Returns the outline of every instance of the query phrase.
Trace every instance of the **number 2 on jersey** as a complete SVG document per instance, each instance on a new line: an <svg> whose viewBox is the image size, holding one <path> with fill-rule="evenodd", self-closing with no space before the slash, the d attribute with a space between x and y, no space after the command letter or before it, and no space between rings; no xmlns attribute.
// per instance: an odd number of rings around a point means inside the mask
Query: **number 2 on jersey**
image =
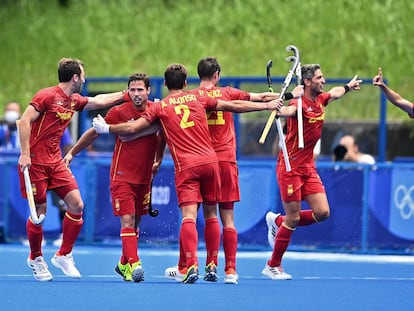
<svg viewBox="0 0 414 311"><path fill-rule="evenodd" d="M176 114L179 115L183 114L182 115L180 123L180 127L184 129L187 128L191 127L195 125L194 121L189 121L190 111L189 107L186 105L179 104L181 105L176 105L174 108Z"/></svg>

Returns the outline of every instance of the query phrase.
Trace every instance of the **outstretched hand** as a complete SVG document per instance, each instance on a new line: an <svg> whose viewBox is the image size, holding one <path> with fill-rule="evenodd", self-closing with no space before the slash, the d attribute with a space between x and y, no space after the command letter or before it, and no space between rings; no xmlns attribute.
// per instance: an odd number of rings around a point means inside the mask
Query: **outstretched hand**
<svg viewBox="0 0 414 311"><path fill-rule="evenodd" d="M378 74L374 77L372 82L373 84L374 85L379 86L383 86L384 84L382 72L382 68L380 66L378 69Z"/></svg>
<svg viewBox="0 0 414 311"><path fill-rule="evenodd" d="M94 117L92 123L93 127L98 134L105 134L109 133L109 127L110 127L105 121L103 117L99 114L98 113L97 117Z"/></svg>
<svg viewBox="0 0 414 311"><path fill-rule="evenodd" d="M303 96L304 92L304 86L302 85L297 85L292 91L292 93L294 97L294 98L298 98L302 96Z"/></svg>
<svg viewBox="0 0 414 311"><path fill-rule="evenodd" d="M357 78L359 77L356 75L355 75L352 80L349 81L347 85L348 85L350 89L355 90L360 90L360 85L362 82L362 80Z"/></svg>

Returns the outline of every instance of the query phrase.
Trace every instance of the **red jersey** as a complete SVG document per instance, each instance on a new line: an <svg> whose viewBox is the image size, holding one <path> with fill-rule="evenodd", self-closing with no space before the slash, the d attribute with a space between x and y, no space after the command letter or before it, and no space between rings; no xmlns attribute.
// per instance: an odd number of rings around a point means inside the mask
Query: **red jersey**
<svg viewBox="0 0 414 311"><path fill-rule="evenodd" d="M219 161L225 161L236 162L236 138L234 126L233 112L217 111L207 111L208 127L210 134L212 143L218 157ZM231 87L222 87L204 88L200 87L191 91L202 96L208 95L210 97L225 100L250 100L250 93Z"/></svg>
<svg viewBox="0 0 414 311"><path fill-rule="evenodd" d="M189 92L183 92L178 94L170 95L165 98L161 101L153 105L145 112L143 116L148 122L152 123L158 119L160 120L164 135L174 161L175 171L180 172L185 169L209 163L218 162L217 157L211 142L207 124L206 114L206 110L215 110L217 105L217 101L206 96L202 97Z"/></svg>
<svg viewBox="0 0 414 311"><path fill-rule="evenodd" d="M84 97L79 94L75 93L68 97L59 86L48 87L37 92L30 103L41 115L32 123L30 141L30 154L32 163L44 165L53 164L62 160L60 145L61 139L73 116L76 111L82 111L85 106L88 102L88 97Z"/></svg>
<svg viewBox="0 0 414 311"><path fill-rule="evenodd" d="M155 133L150 135L145 136L126 142L122 142L116 134L115 144L110 171L110 180L127 182L133 184L146 184L150 183L152 171L152 165L154 162L158 141ZM122 123L135 120L141 117L144 113L135 108L132 101L128 101L121 105L112 107L106 114L105 119L108 124L113 124ZM147 109L154 104L148 100Z"/></svg>
<svg viewBox="0 0 414 311"><path fill-rule="evenodd" d="M300 149L298 146L298 123L297 117L292 117L287 119L287 133L285 138L286 146L288 151L289 159L292 168L297 167L314 167L314 159L313 150L316 143L321 137L323 125L325 117L325 106L327 105L330 98L330 93L325 92L318 95L313 102L302 95L303 124L304 148ZM285 167L282 149L279 153L278 165ZM289 106L292 105L297 106L297 98L290 101Z"/></svg>

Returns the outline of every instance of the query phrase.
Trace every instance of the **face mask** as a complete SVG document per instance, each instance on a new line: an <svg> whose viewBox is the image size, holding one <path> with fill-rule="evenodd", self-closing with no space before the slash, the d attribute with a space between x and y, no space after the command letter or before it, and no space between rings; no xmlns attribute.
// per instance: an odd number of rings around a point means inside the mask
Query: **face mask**
<svg viewBox="0 0 414 311"><path fill-rule="evenodd" d="M16 121L19 117L19 113L15 111L6 111L4 117L7 123L12 124L16 122Z"/></svg>

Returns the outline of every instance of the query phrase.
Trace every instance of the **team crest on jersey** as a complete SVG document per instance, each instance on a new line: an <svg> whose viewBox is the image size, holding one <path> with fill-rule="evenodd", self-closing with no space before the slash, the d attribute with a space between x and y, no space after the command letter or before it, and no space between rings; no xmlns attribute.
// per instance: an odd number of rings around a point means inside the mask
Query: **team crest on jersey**
<svg viewBox="0 0 414 311"><path fill-rule="evenodd" d="M287 188L287 192L288 196L289 196L293 195L294 189L293 190L293 185L291 184L289 184Z"/></svg>
<svg viewBox="0 0 414 311"><path fill-rule="evenodd" d="M73 109L74 109L74 108L76 104L75 100L74 102L73 100L70 104L70 108Z"/></svg>
<svg viewBox="0 0 414 311"><path fill-rule="evenodd" d="M33 196L36 196L37 194L37 189L35 184L32 184L32 188Z"/></svg>

